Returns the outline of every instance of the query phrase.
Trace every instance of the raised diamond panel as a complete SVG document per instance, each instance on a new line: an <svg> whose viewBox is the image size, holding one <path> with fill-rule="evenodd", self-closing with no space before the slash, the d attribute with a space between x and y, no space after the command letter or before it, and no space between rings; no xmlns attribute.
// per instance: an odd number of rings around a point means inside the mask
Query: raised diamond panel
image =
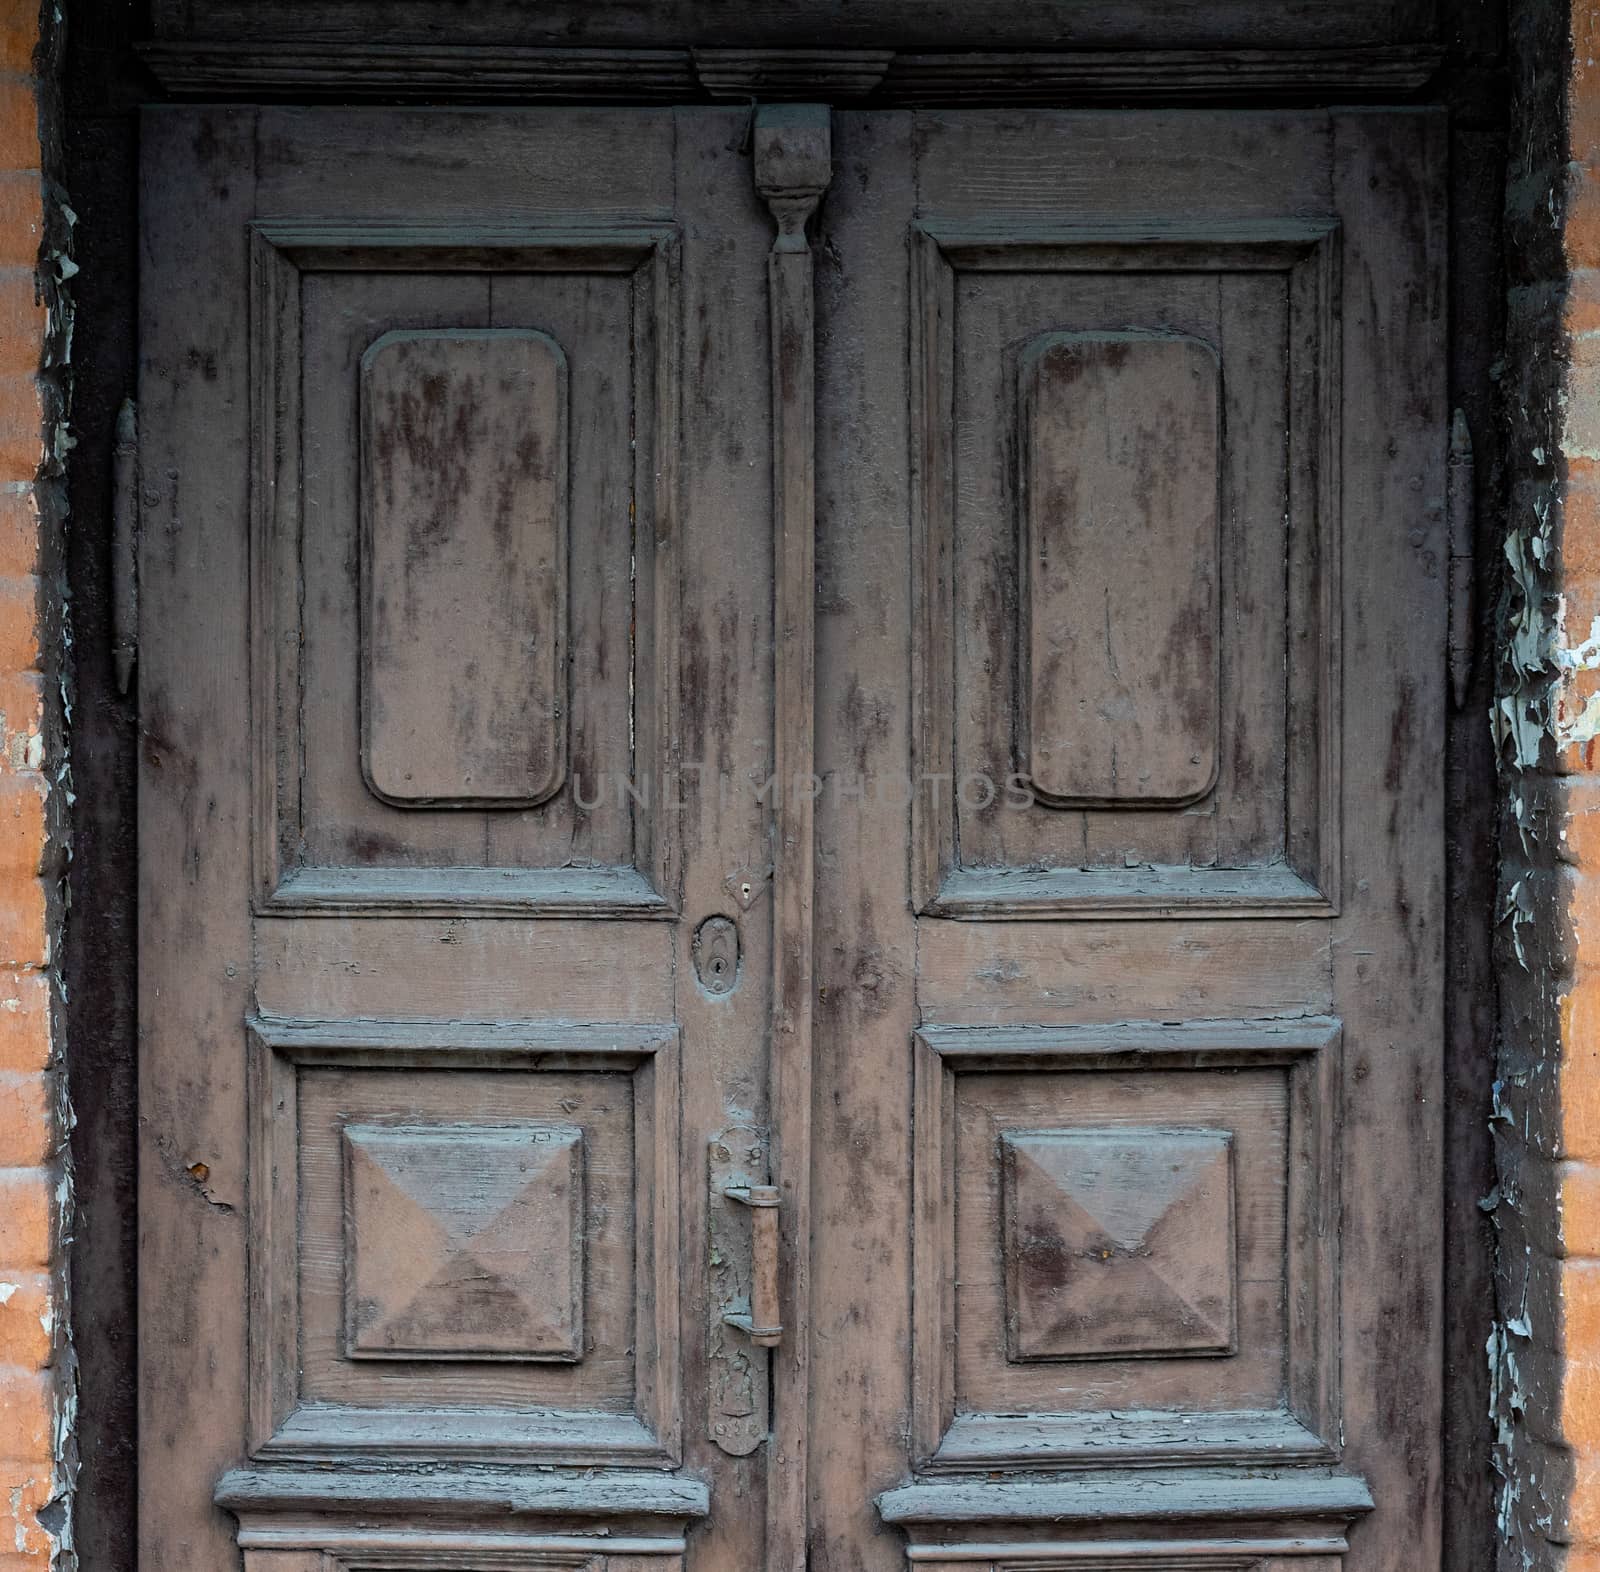
<svg viewBox="0 0 1600 1572"><path fill-rule="evenodd" d="M1225 1354L1234 1347L1236 1314L1232 1136L1226 1131L1126 1127L1100 1130L1011 1130L1001 1134L1005 1232L1007 1352L1012 1361Z"/></svg>
<svg viewBox="0 0 1600 1572"><path fill-rule="evenodd" d="M576 1361L582 1357L582 1285L583 1147L581 1130L568 1124L533 1123L508 1126L347 1126L344 1131L346 1183L346 1350L349 1357L373 1359L487 1359Z"/></svg>

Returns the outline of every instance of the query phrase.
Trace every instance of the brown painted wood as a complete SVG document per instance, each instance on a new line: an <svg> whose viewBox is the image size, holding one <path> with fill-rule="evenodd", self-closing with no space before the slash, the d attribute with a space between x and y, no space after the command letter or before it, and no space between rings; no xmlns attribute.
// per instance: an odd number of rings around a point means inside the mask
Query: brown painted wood
<svg viewBox="0 0 1600 1572"><path fill-rule="evenodd" d="M484 1521L505 1514L528 1542L567 1536L575 1567L604 1568L604 1541L656 1568L680 1564L683 1528L720 1500L704 1563L733 1572L762 1558L765 1459L730 1458L709 1439L704 1188L692 1175L736 1099L763 1121L770 923L727 893L733 870L765 865L766 813L754 794L696 790L700 760L723 772L771 754L771 541L732 542L724 519L768 517L768 490L746 460L769 442L765 399L725 400L741 377L764 389L767 356L706 310L744 265L754 313L769 241L732 109L410 116L200 110L150 115L144 217L150 272L141 394L154 410L143 563L157 634L144 689L143 871L151 921L141 934L146 1143L143 1368L146 1565L225 1564L305 1551L396 1565L477 1565ZM695 983L691 935L711 915L734 929L735 975L716 995ZM378 1518L398 1529L389 1549L359 1525ZM685 340L705 381L685 390Z"/></svg>
<svg viewBox="0 0 1600 1572"><path fill-rule="evenodd" d="M298 34L255 42L215 36L148 42L138 52L162 85L175 97L209 100L287 96L348 102L569 103L680 103L706 99L771 101L821 99L837 104L869 101L884 105L1063 105L1272 101L1360 101L1410 97L1434 77L1443 56L1425 44L1349 44L1332 48L1251 47L979 50L817 48L813 47L549 48L509 42L494 44L375 42L365 39L308 44Z"/></svg>
<svg viewBox="0 0 1600 1572"><path fill-rule="evenodd" d="M1427 41L1436 27L1436 0L1355 0L1336 8L1305 0L1273 5L1263 0L1120 0L1087 9L1049 0L874 0L842 8L832 0L755 0L736 15L708 0L565 0L530 11L511 0L488 0L452 16L444 39L438 12L428 0L156 0L151 16L158 36L233 39L274 35L320 43L350 41L595 47L697 45L817 49L820 40L835 46L931 47L936 49L1161 47L1167 49L1230 45L1261 49L1277 45L1328 48Z"/></svg>
<svg viewBox="0 0 1600 1572"><path fill-rule="evenodd" d="M812 251L806 228L832 177L830 114L825 105L758 110L753 125L754 181L778 228L768 261L771 386L774 584L773 859L772 1026L769 1067L774 1178L782 1201L780 1232L786 1281L781 1314L789 1329L786 1352L775 1361L773 1434L769 1442L767 1565L774 1572L804 1572L807 1567L807 1492L810 1343L813 1044L815 677L815 344Z"/></svg>
<svg viewBox="0 0 1600 1572"><path fill-rule="evenodd" d="M1217 600L1220 362L1211 346L1196 338L1173 335L1047 333L1022 352L1017 407L1023 540L1018 553L1019 657L1026 673L1017 696L1017 763L1038 795L1054 805L1189 803L1208 792L1217 773Z"/></svg>
<svg viewBox="0 0 1600 1572"><path fill-rule="evenodd" d="M819 772L819 980L813 1445L813 1566L889 1572L906 1558L1000 1566L1105 1564L1081 1538L1129 1522L1127 1564L1150 1563L1152 1534L1194 1566L1332 1560L1350 1572L1437 1565L1436 1470L1438 1205L1436 1132L1442 1022L1439 786L1412 750L1443 748L1445 420L1439 314L1437 116L968 114L836 115L839 172L822 222L838 271L824 286L822 387L839 391L819 426ZM1028 769L1016 745L1028 688L1026 600L1029 346L1131 333L1194 338L1217 357L1216 462L1178 439L1141 496L1171 530L1198 474L1222 496L1217 533L1149 566L1163 584L1111 599L1125 637L1168 638L1200 551L1217 595L1214 676L1217 778L1190 803L1132 808L1098 789L1068 807L961 787ZM1097 413L1057 427L1051 464L1080 487L1116 458ZM1116 680L1100 644L1049 701L1111 704ZM1118 1257L1160 1275L1171 1300L1120 1286ZM1094 1212L1108 1186L1137 1194L1119 1233ZM1077 543L1068 492L1039 523ZM907 275L877 261L900 234L912 239ZM883 1481L880 1523L859 1508L860 1480ZM904 775L908 756L917 798L858 784ZM1230 1202L1212 1192L1220 1151L1231 1153ZM1024 1189L1018 1166L1030 1151L1050 1176ZM1158 408L1175 395L1170 374L1138 396ZM1092 560L1087 584L1114 581L1116 561ZM1172 1183L1170 1236L1151 1210ZM1214 1161L1183 1183L1192 1151ZM884 469L904 440L909 468Z"/></svg>
<svg viewBox="0 0 1600 1572"><path fill-rule="evenodd" d="M530 329L397 330L372 341L361 360L362 767L369 789L387 803L538 806L559 791L566 776L569 726L566 649L569 530L567 355L549 334Z"/></svg>
<svg viewBox="0 0 1600 1572"><path fill-rule="evenodd" d="M537 1563L613 1572L1162 1566L1400 1572L1439 1564L1438 1317L1446 512L1440 120L1427 112L932 111L767 108L151 112L145 194L142 1100L144 1562L284 1569Z"/></svg>

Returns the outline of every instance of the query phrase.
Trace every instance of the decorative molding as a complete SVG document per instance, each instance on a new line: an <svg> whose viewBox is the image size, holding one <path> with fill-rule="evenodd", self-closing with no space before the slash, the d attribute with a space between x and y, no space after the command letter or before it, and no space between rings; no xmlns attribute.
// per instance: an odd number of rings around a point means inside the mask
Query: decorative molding
<svg viewBox="0 0 1600 1572"><path fill-rule="evenodd" d="M894 1524L1018 1524L1043 1521L1066 1525L1138 1522L1262 1521L1331 1518L1345 1523L1374 1509L1372 1495L1361 1477L1318 1469L1267 1471L1249 1469L1211 1468L1152 1470L1098 1471L1031 1482L1015 1480L919 1482L883 1493L876 1500L883 1521Z"/></svg>
<svg viewBox="0 0 1600 1572"><path fill-rule="evenodd" d="M674 1465L679 1449L679 1261L680 1189L678 1042L676 1028L636 1024L331 1022L256 1017L247 1022L250 1133L249 1420L252 1459L264 1462L393 1463L403 1484L405 1463L547 1463L593 1467L620 1456L655 1467ZM404 1399L404 1382L390 1378L395 1396L383 1404L306 1400L301 1231L305 1225L303 1100L306 1073L344 1070L483 1071L610 1074L630 1087L634 1299L627 1322L633 1357L633 1412L570 1410L558 1407L446 1407ZM413 1097L401 1123L384 1120L397 1135L416 1127L424 1105Z"/></svg>
<svg viewBox="0 0 1600 1572"><path fill-rule="evenodd" d="M1056 106L1190 104L1261 101L1280 102L1408 98L1422 90L1442 66L1443 51L1412 46L1381 46L1343 50L1262 49L961 52L911 52L894 55L875 100L898 106Z"/></svg>
<svg viewBox="0 0 1600 1572"><path fill-rule="evenodd" d="M1349 1548L1343 1536L1316 1538L1297 1536L1293 1539L1112 1541L1001 1543L917 1544L908 1549L907 1562L928 1572L949 1572L970 1567L972 1563L988 1563L979 1572L1292 1572L1284 1562L1263 1562L1261 1557L1295 1557L1304 1567L1304 1556L1337 1556ZM1310 1572L1325 1572L1328 1563L1314 1564Z"/></svg>
<svg viewBox="0 0 1600 1572"><path fill-rule="evenodd" d="M1262 1467L1326 1463L1331 1455L1330 1445L1286 1412L1225 1410L1180 1412L1118 1408L1114 1410L1086 1410L1068 1415L1009 1415L958 1413L938 1445L937 1464L940 1474L1024 1468L1066 1459L1073 1466L1090 1466L1099 1458L1108 1467L1135 1455L1142 1465L1182 1465L1199 1454L1226 1458L1230 1463Z"/></svg>
<svg viewBox="0 0 1600 1572"><path fill-rule="evenodd" d="M1427 86L1442 64L1443 52L1427 45L1383 45L1322 49L1139 49L960 51L870 49L552 48L490 44L307 42L289 39L152 41L139 54L163 88L174 97L453 103L685 103L700 100L809 100L906 106L1170 104L1391 100L1411 98Z"/></svg>
<svg viewBox="0 0 1600 1572"><path fill-rule="evenodd" d="M913 1179L912 1453L915 1466L932 1474L974 1473L1017 1467L1094 1469L1190 1459L1197 1464L1332 1460L1338 1440L1338 1104L1341 1025L1328 1017L1291 1020L1042 1027L925 1026L914 1037L914 1127L918 1132ZM1145 1413L1075 1411L982 1413L957 1400L956 1195L957 1080L967 1075L1070 1075L1083 1072L1223 1071L1278 1068L1287 1078L1283 1132L1286 1239L1282 1266L1287 1328L1283 1376L1285 1406L1235 1415L1231 1425L1211 1424L1187 1410ZM1062 1113L1072 1105L1063 1088Z"/></svg>
<svg viewBox="0 0 1600 1572"><path fill-rule="evenodd" d="M957 792L912 793L911 875L914 905L922 914L977 919L1116 919L1335 915L1339 909L1340 456L1339 227L1334 219L1289 217L1191 226L1162 220L1041 224L1025 217L1000 216L984 222L919 221L911 234L912 562L912 779L956 780L957 652L955 405L958 277L968 274L1243 272L1284 274L1290 323L1287 367L1289 500L1285 789L1288 811L1281 859L1238 867L1146 865L1106 867L969 865L961 860Z"/></svg>
<svg viewBox="0 0 1600 1572"><path fill-rule="evenodd" d="M1046 1481L916 1482L881 1494L876 1501L882 1520L906 1532L908 1563L938 1572L979 1563L984 1572L1281 1572L1313 1556L1319 1570L1348 1551L1348 1526L1375 1506L1364 1479L1320 1469L1255 1470L1196 1468L1185 1470L1139 1470L1059 1476Z"/></svg>
<svg viewBox="0 0 1600 1572"><path fill-rule="evenodd" d="M792 1329L771 1371L773 1425L768 1442L766 1560L772 1567L798 1567L807 1560L811 1276L812 1055L815 841L813 797L783 784L812 778L815 767L815 312L813 256L806 228L832 178L831 116L825 105L801 104L757 109L752 122L752 173L777 229L768 258L774 584L773 771L778 783L770 824L772 875L770 1099L770 1173L779 1197L780 1323Z"/></svg>
<svg viewBox="0 0 1600 1572"><path fill-rule="evenodd" d="M895 55L890 50L828 50L696 48L691 52L698 82L712 100L803 101L853 102L870 99L883 80Z"/></svg>
<svg viewBox="0 0 1600 1572"><path fill-rule="evenodd" d="M692 54L687 49L571 49L481 45L306 42L294 39L234 41L198 39L145 43L138 52L161 85L175 97L196 99L241 98L333 99L342 102L516 103L576 104L608 101L650 104L685 102L701 97Z"/></svg>
<svg viewBox="0 0 1600 1572"><path fill-rule="evenodd" d="M235 1514L246 1572L283 1572L286 1567L344 1572L381 1566L387 1572L623 1572L680 1572L688 1523L709 1515L709 1492L702 1482L649 1470L596 1469L574 1474L546 1470L437 1468L409 1472L391 1465L381 1474L346 1469L316 1472L283 1467L234 1469L217 1486L216 1502Z"/></svg>
<svg viewBox="0 0 1600 1572"><path fill-rule="evenodd" d="M650 221L597 224L578 218L569 223L518 224L273 219L251 225L251 662L255 900L258 913L669 918L676 910L678 839L668 803L634 807L635 864L616 867L380 867L307 865L301 860L302 684L301 281L310 272L598 272L630 278L636 336L634 408L642 413L633 461L633 489L638 509L635 773L662 783L675 779L679 595L676 528L680 351L677 314L678 232L673 225Z"/></svg>
<svg viewBox="0 0 1600 1572"><path fill-rule="evenodd" d="M322 1514L385 1518L414 1515L435 1519L480 1514L502 1519L522 1517L585 1518L636 1516L691 1519L706 1516L710 1507L709 1488L698 1479L645 1469L586 1469L580 1472L526 1469L444 1468L340 1471L276 1466L235 1468L223 1475L215 1490L216 1503L236 1512L300 1514L317 1520L244 1532L241 1541L260 1546L274 1542L286 1548L321 1544L329 1533L350 1535L322 1519ZM387 1525L375 1534L412 1537L404 1525ZM536 1530L507 1526L505 1533L531 1536Z"/></svg>
<svg viewBox="0 0 1600 1572"><path fill-rule="evenodd" d="M582 1128L559 1120L532 1120L505 1127L444 1120L401 1124L347 1122L342 1129L344 1201L344 1354L349 1359L579 1362L584 1357L584 1138Z"/></svg>

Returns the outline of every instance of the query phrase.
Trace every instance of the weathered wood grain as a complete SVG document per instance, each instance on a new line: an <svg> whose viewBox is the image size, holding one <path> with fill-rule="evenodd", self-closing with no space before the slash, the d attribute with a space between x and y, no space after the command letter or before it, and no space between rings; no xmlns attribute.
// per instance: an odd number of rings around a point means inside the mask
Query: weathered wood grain
<svg viewBox="0 0 1600 1572"><path fill-rule="evenodd" d="M772 504L774 629L773 762L778 794L772 812L772 1023L768 1077L772 1111L772 1170L781 1203L778 1224L785 1278L780 1313L788 1329L787 1346L773 1363L774 1419L768 1454L766 1564L774 1572L804 1572L809 1565L808 1496L812 1273L810 1268L813 1074L813 983L815 848L813 777L815 770L815 407L816 403L814 263L807 227L832 178L830 110L824 105L770 107L756 111L753 127L754 181L778 228L768 260L772 441Z"/></svg>
<svg viewBox="0 0 1600 1572"><path fill-rule="evenodd" d="M362 355L361 505L363 770L374 793L397 803L539 805L561 788L567 773L568 360L558 341L535 328L390 330L372 342Z"/></svg>
<svg viewBox="0 0 1600 1572"><path fill-rule="evenodd" d="M533 11L502 0L452 17L451 41L498 45L775 45L816 49L819 39L852 46L929 44L936 48L1147 46L1156 39L1166 48L1232 43L1260 48L1283 44L1329 48L1385 42L1417 42L1431 36L1435 23L1435 0L1359 0L1337 8L1305 3L1265 4L1260 0L1128 0L1065 13L1054 1L875 0L843 11L823 0L757 0L732 20L724 9L701 0L612 0L600 5L569 0ZM438 17L428 0L253 0L158 0L152 14L157 36L237 39L264 34L316 43L418 39L432 41L438 34Z"/></svg>
<svg viewBox="0 0 1600 1572"><path fill-rule="evenodd" d="M721 1127L731 1101L762 1103L768 928L759 914L738 922L744 969L719 999L694 987L689 936L706 908L728 910L731 872L764 866L763 810L756 796L685 787L683 710L693 708L694 750L732 775L770 751L770 684L755 676L738 699L704 657L744 674L770 639L770 545L735 546L685 594L678 453L702 454L700 556L730 545L722 518L760 514L766 490L742 458L766 440L765 406L721 401L739 375L764 388L765 358L732 333L701 401L682 409L681 234L695 231L698 309L726 301L729 235L742 235L753 308L769 239L729 110L685 116L690 168L680 171L673 114L371 116L283 111L152 115L146 245L171 265L147 293L145 381L163 479L144 562L166 630L153 643L146 726L147 1253L145 1466L153 1478L147 1564L235 1564L229 1509L250 1554L423 1555L422 1518L458 1533L430 1565L472 1565L475 1523L503 1511L539 1515L584 1569L604 1565L603 1549L677 1566L683 1521L706 1512L706 1484L661 1477L686 1459L725 1498L706 1567L754 1565L764 1533L761 1474L706 1441L702 1360L704 1188L686 1181L683 1133ZM419 603L366 673L389 684L362 780L360 588ZM385 437L406 438L408 392L454 376L403 466L381 469ZM388 486L393 554L359 545L363 451L369 504ZM614 771L631 789L603 804L578 802L573 775ZM427 576L417 555L443 525L462 573ZM499 502L532 532L495 545ZM474 205L468 190L498 172L503 201ZM491 611L448 638L472 590ZM430 346L417 365L379 359L400 343ZM663 1538L633 1532L652 1514L678 1520ZM698 651L680 661L679 616L692 620ZM394 1542L350 1519L396 1519ZM681 1074L682 1029L693 1033L693 1074ZM362 357L370 420L359 433ZM686 1425L685 1377L700 1379Z"/></svg>
<svg viewBox="0 0 1600 1572"><path fill-rule="evenodd" d="M143 515L140 565L148 620L141 673L139 828L140 864L140 1556L145 1567L231 1564L231 1522L209 1503L212 1484L239 1457L244 1437L246 1162L244 1018L251 1004L251 935L243 856L251 832L248 655L249 384L243 344L248 294L248 221L255 207L254 111L228 110L179 117L153 113L144 124L141 194L146 287L140 305Z"/></svg>
<svg viewBox="0 0 1600 1572"><path fill-rule="evenodd" d="M788 109L152 112L147 130L143 749L143 1559L321 1572L349 1563L467 1568L524 1556L589 1572L678 1572L690 1519L699 1572L1150 1564L1400 1572L1437 1558L1444 498L1439 121L1428 113ZM365 548L367 587L423 592L384 699L433 722L384 726L361 776L362 459L399 420L360 423L361 360L391 333L451 349L367 397L460 369L485 345L517 345L527 405L502 387L485 422L457 386L440 468L397 475L390 557ZM479 529L494 466L447 486L473 435L499 450L562 427L567 453L510 487L511 506L554 520L556 470L569 484L565 569L554 525L498 557L475 537L458 581L412 571L428 528ZM962 772L1011 769L1097 704L1108 721L1020 812L961 798ZM565 700L568 777L617 762L656 794L585 806L535 722ZM709 1143L748 1130L743 1186L776 1191L776 1252L728 1197ZM452 644L442 608L499 568L513 600ZM1082 516L1110 496L1141 539L1104 541L1084 570ZM769 1356L724 1320L729 1281L782 1333ZM515 644L557 619L570 657L528 673ZM476 698L412 796L402 761ZM755 52L705 63L712 79L811 69Z"/></svg>
<svg viewBox="0 0 1600 1572"><path fill-rule="evenodd" d="M161 83L174 97L216 99L292 96L298 101L468 103L688 103L702 96L718 99L816 100L839 104L867 101L886 106L1023 105L1321 101L1359 102L1409 97L1427 84L1440 67L1442 52L1425 45L1352 44L1337 48L1164 48L983 50L803 48L544 48L520 44L390 43L357 40L309 45L292 35L258 42L214 38L144 43L138 53Z"/></svg>
<svg viewBox="0 0 1600 1572"><path fill-rule="evenodd" d="M677 747L684 764L682 828L682 924L675 927L671 968L675 1006L685 1034L684 1139L694 1165L693 1199L683 1218L685 1466L710 1483L717 1508L695 1531L695 1559L710 1572L740 1572L760 1562L765 1533L766 1446L735 1458L715 1444L711 1394L724 1386L710 1327L721 1329L721 1305L713 1293L712 1238L707 1224L707 1155L710 1141L730 1124L766 1125L771 1117L768 1051L772 983L769 820L757 786L770 774L773 718L771 464L766 275L771 223L753 187L748 148L741 145L749 109L683 110L673 120L676 214L681 231L683 377L678 470L681 499L672 583L682 601L680 650L673 667L681 690ZM737 987L711 995L695 982L693 932L703 918L715 915L736 925L743 958ZM756 1350L754 1379L766 1380L768 1356Z"/></svg>
<svg viewBox="0 0 1600 1572"><path fill-rule="evenodd" d="M1023 352L1018 369L1017 436L1023 457L1021 509L1023 542L1018 561L1019 654L1026 674L1017 697L1017 762L1043 799L1055 805L1187 803L1208 793L1217 775L1220 398L1221 361L1209 343L1183 334L1044 334Z"/></svg>

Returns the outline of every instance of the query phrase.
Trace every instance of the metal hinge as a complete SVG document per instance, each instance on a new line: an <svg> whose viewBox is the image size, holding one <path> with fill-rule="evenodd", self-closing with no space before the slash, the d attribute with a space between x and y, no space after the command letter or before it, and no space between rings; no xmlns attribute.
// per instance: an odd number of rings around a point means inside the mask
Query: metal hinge
<svg viewBox="0 0 1600 1572"><path fill-rule="evenodd" d="M112 471L112 649L118 693L128 694L138 653L139 631L138 565L139 495L138 427L136 405L130 397L120 405L115 428Z"/></svg>
<svg viewBox="0 0 1600 1572"><path fill-rule="evenodd" d="M1447 465L1448 559L1448 664L1454 707L1459 710L1465 705L1474 665L1476 629L1475 552L1475 464L1471 434L1464 411L1457 408L1452 417Z"/></svg>

